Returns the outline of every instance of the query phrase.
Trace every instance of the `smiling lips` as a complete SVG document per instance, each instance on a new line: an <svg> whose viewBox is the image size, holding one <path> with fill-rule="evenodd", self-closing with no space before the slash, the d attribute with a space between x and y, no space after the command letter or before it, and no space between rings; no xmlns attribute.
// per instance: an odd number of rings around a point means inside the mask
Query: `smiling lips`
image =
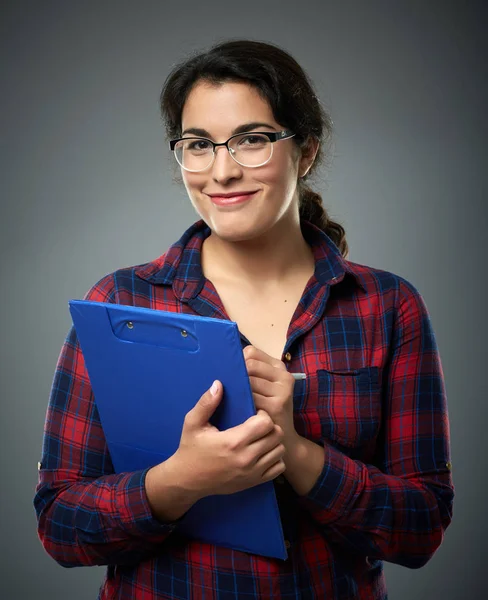
<svg viewBox="0 0 488 600"><path fill-rule="evenodd" d="M248 201L257 191L252 192L246 192L234 194L218 195L209 194L211 199L214 204L221 206L233 205Z"/></svg>

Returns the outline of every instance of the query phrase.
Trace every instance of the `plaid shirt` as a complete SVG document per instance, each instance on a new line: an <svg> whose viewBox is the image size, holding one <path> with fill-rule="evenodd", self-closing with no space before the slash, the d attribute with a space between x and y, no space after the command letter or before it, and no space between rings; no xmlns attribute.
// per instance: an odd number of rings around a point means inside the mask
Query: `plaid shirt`
<svg viewBox="0 0 488 600"><path fill-rule="evenodd" d="M448 411L441 364L427 309L418 291L401 276L346 261L328 237L310 223L302 220L302 232L313 250L316 267L291 321L282 358L291 370L308 374L306 380L295 382L294 413L296 431L324 447L325 465L315 485L306 496L298 496L282 475L274 481L288 548L288 560L272 559L186 539L178 531L178 523L161 523L152 516L145 492L145 470L115 475L102 430L84 360L73 326L69 331L57 362L46 419L42 455L34 504L38 520L38 534L46 551L62 566L109 565L98 599L276 599L378 600L387 598L383 565L385 560L414 569L426 564L438 548L451 521L454 491L451 474ZM214 286L202 276L200 247L211 230L199 220L164 254L153 262L125 268L105 276L86 293L85 299L228 319Z"/></svg>

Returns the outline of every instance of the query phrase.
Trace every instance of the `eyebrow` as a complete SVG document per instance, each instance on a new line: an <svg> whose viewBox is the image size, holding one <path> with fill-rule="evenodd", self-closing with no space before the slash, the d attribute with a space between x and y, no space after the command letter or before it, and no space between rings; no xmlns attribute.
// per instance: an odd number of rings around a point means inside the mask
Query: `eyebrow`
<svg viewBox="0 0 488 600"><path fill-rule="evenodd" d="M264 127L276 130L274 126L267 123L259 122L252 122L244 124L237 127L233 130L231 135L252 131L260 127ZM182 132L181 137L188 133L207 138L212 139L210 133L204 129L198 128L187 128Z"/></svg>

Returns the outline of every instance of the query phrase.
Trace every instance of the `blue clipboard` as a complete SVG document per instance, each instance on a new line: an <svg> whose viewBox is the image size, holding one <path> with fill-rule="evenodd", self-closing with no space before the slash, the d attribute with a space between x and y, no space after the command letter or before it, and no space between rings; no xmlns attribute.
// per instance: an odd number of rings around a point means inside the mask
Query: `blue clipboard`
<svg viewBox="0 0 488 600"><path fill-rule="evenodd" d="M178 448L185 415L217 378L224 384L224 396L212 419L212 424L222 430L238 425L256 413L246 368L237 324L231 321L131 306L82 300L69 300L69 308L83 354L100 418L115 471L129 472L153 466L169 458ZM234 494L209 496L200 500L187 512L178 525L178 531L190 538L254 554L283 559L288 558L273 482L267 482Z"/></svg>

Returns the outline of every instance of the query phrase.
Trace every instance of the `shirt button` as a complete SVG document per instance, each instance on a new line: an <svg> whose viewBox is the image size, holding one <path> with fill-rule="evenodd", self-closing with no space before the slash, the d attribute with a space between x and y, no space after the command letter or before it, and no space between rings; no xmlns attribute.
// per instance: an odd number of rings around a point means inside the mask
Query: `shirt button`
<svg viewBox="0 0 488 600"><path fill-rule="evenodd" d="M41 462L38 462L37 465L38 470L41 470L42 467Z"/></svg>
<svg viewBox="0 0 488 600"><path fill-rule="evenodd" d="M292 358L292 356L290 352L288 352L284 355L284 359L286 362L290 362Z"/></svg>
<svg viewBox="0 0 488 600"><path fill-rule="evenodd" d="M276 483L280 484L284 484L285 480L285 478L281 475L275 478Z"/></svg>
<svg viewBox="0 0 488 600"><path fill-rule="evenodd" d="M284 545L285 543L285 548L288 549L289 549L291 545L289 541L287 540L285 540Z"/></svg>
<svg viewBox="0 0 488 600"><path fill-rule="evenodd" d="M446 466L448 470L452 470L452 464L451 462L447 462L446 465Z"/></svg>

